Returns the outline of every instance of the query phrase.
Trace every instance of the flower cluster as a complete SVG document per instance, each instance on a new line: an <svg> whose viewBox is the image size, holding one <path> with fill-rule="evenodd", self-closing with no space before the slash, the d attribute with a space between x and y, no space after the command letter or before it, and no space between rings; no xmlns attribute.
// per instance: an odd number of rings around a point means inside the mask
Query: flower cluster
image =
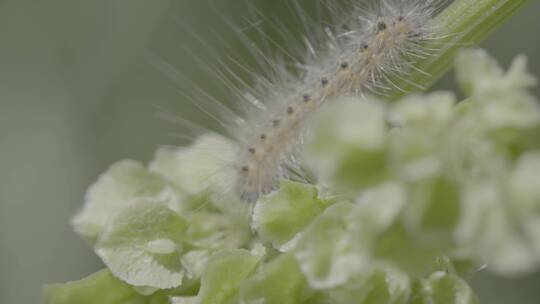
<svg viewBox="0 0 540 304"><path fill-rule="evenodd" d="M80 281L45 287L45 300L51 304L80 303L228 304L371 303L476 303L477 299L464 278L481 267L500 275L513 276L536 270L540 262L540 105L528 90L536 81L526 70L526 59L517 57L509 70L505 71L482 50L466 50L459 54L456 64L457 80L467 97L459 103L453 94L445 92L409 96L394 103L350 97L329 106L313 117L312 130L305 142L304 165L313 184L283 180L277 191L260 198L254 206L238 201L226 189L231 174L219 159L235 157L235 145L217 135L204 135L188 148L160 149L148 167L133 161L122 161L114 165L89 189L84 207L73 221L75 230L91 244L107 268Z"/></svg>

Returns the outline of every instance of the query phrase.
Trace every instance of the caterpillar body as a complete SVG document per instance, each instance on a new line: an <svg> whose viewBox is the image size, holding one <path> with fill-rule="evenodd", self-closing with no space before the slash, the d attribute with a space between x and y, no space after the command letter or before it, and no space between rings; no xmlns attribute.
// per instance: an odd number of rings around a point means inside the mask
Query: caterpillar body
<svg viewBox="0 0 540 304"><path fill-rule="evenodd" d="M408 82L406 73L415 69L414 62L431 54L430 43L437 39L432 20L443 5L445 1L405 0L383 0L364 3L348 2L345 10L330 8L338 22L332 30L327 28L319 31L317 39L305 39L309 57L295 63L298 72L291 72L280 65L279 61L269 62L267 56L262 59L273 71L270 77L257 77L256 88L247 94L235 93L239 103L249 105L245 115L238 117L229 110L224 111L231 117L219 121L234 121L226 127L232 134L239 147L231 166L234 171L233 191L244 201L253 202L261 195L276 189L279 179L302 175L302 168L299 155L306 132L306 120L326 103L331 102L340 96L351 94L357 95L374 94L382 95L391 90L400 89L394 79Z"/></svg>

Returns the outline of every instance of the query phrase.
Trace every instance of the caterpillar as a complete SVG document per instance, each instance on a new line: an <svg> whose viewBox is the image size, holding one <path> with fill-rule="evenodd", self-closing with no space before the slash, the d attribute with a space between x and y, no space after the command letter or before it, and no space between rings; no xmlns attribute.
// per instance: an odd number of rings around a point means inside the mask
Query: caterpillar
<svg viewBox="0 0 540 304"><path fill-rule="evenodd" d="M247 202L255 202L261 194L266 194L276 189L280 179L301 176L303 171L299 155L307 132L306 121L324 105L342 95L357 95L364 96L370 94L384 95L391 90L401 89L394 80L407 81L407 72L418 70L414 66L415 62L430 55L432 51L429 46L438 39L432 20L445 4L442 0L383 0L379 1L348 1L341 5L325 3L335 22L333 26L306 33L304 40L304 48L307 54L304 59L295 59L293 72L279 60L270 59L248 41L249 48L269 70L267 75L255 75L254 89L243 92L239 90L227 80L223 80L227 88L234 90L235 101L248 109L240 116L223 105L219 106L228 117L215 119L222 124L237 144L239 149L231 165L235 173L232 189L238 197ZM225 68L234 78L238 78L231 69ZM308 28L314 28L309 23Z"/></svg>

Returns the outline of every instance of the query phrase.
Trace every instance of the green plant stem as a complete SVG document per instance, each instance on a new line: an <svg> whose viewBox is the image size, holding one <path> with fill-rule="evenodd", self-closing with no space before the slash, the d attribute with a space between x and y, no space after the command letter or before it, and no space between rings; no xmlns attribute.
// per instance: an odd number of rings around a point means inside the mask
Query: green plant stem
<svg viewBox="0 0 540 304"><path fill-rule="evenodd" d="M504 23L508 18L532 0L455 0L434 19L435 37L439 37L428 47L436 49L435 53L415 63L415 67L407 77L407 81L397 79L393 81L401 90L397 89L389 95L394 99L398 98L405 94L403 91L408 92L417 90L413 84L417 84L428 88L451 68L456 52L462 47L477 45L481 42L491 33Z"/></svg>

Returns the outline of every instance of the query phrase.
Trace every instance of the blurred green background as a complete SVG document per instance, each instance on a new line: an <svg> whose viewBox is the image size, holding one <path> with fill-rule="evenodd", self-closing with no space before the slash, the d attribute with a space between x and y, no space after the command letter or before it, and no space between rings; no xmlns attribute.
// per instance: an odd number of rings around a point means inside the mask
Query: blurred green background
<svg viewBox="0 0 540 304"><path fill-rule="evenodd" d="M174 135L183 133L178 127L156 117L161 108L186 118L192 111L173 84L154 68L146 55L149 51L166 60L200 83L211 85L211 78L186 54L186 47L200 52L202 58L226 50L216 46L215 53L202 49L188 33L191 29L203 36L222 31L231 32L219 25L220 15L240 21L249 14L249 7L239 0L206 1L194 0L46 0L0 0L0 303L13 304L39 303L41 284L79 279L101 268L101 263L88 246L71 231L69 219L82 204L86 188L113 162L126 158L148 161L157 145L181 143ZM529 55L531 69L540 76L540 1L534 1L528 8L510 21L483 45L502 62L507 65L515 54L522 53ZM508 281L480 273L473 280L484 303L540 303L540 274ZM260 0L249 2L272 18L286 14L290 8L284 4L289 0ZM438 84L438 88L454 88L451 74ZM299 1L309 6L313 1ZM219 35L227 41L227 34Z"/></svg>

